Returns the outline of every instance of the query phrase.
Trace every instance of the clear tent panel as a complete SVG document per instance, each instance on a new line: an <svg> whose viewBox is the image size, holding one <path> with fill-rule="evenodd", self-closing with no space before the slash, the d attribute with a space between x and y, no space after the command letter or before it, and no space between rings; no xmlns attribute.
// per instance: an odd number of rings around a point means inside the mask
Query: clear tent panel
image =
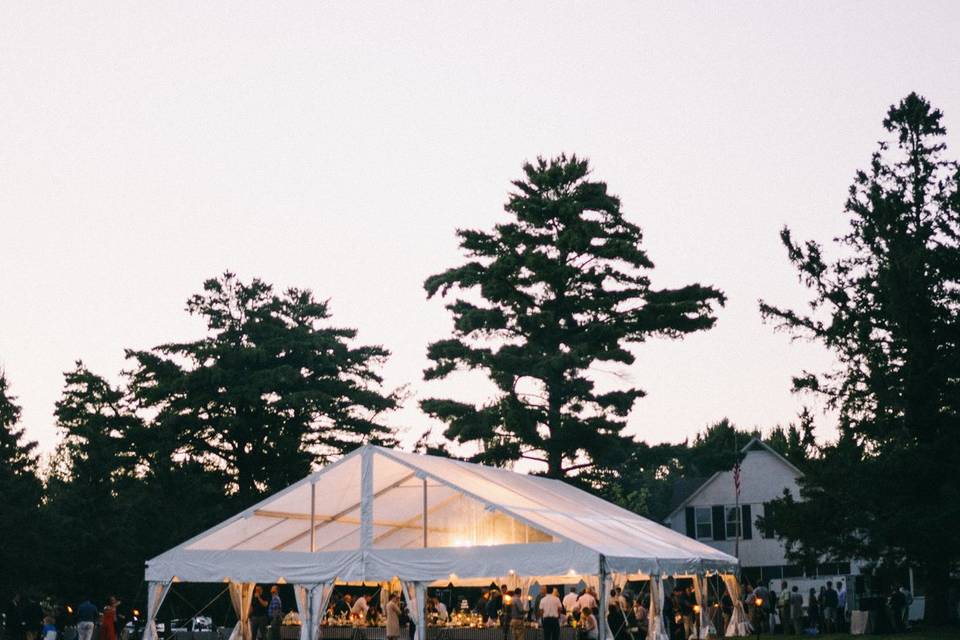
<svg viewBox="0 0 960 640"><path fill-rule="evenodd" d="M489 503L482 502L436 477L422 473L391 457L376 455L374 467L373 524L376 529L372 547L383 549L429 547L457 547L536 542L553 542L552 536L498 510ZM449 474L444 474L442 479L449 480Z"/></svg>

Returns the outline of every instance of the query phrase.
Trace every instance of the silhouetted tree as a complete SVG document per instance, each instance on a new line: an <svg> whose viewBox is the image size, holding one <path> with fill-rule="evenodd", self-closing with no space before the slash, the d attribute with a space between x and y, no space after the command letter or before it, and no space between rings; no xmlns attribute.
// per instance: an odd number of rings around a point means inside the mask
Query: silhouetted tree
<svg viewBox="0 0 960 640"><path fill-rule="evenodd" d="M622 429L635 401L644 394L637 388L600 391L588 372L596 363L634 364L635 357L628 347L654 336L675 338L714 326L714 308L726 300L720 290L696 284L676 289L654 289L650 282L651 261L641 247L642 231L622 215L619 199L608 193L606 183L590 180L587 160L561 157L524 165L524 177L516 181L505 208L511 219L490 231L461 230L456 233L470 261L427 279L424 286L429 297L455 290L462 294L446 306L454 317L453 337L429 344L428 355L434 364L424 372L427 380L443 378L456 370L482 370L497 387L498 395L483 406L450 399L428 399L421 402L423 411L447 423L446 437L459 442L480 442L483 449L476 459L498 465L523 458L544 462L549 476L562 477L574 470L623 460Z"/></svg>
<svg viewBox="0 0 960 640"><path fill-rule="evenodd" d="M393 432L377 420L379 415L396 407L396 395L382 392L377 368L389 354L379 346L352 346L357 330L329 326L328 302L315 300L310 290L290 289L278 295L272 286L257 279L245 284L230 273L205 282L203 292L189 299L186 310L205 319L209 334L198 341L162 345L148 351L127 352L136 364L130 382L139 405L158 414L149 427L175 435L175 448L210 468L223 469L243 506L265 493L275 491L307 475L313 462L325 462L365 442L392 444Z"/></svg>
<svg viewBox="0 0 960 640"><path fill-rule="evenodd" d="M129 405L124 391L88 369L78 360L74 369L65 374L65 385L61 398L56 404L55 415L63 436L56 453L57 462L48 478L45 511L47 556L58 568L49 575L53 592L67 596L78 597L87 594L104 597L114 590L122 592L132 591L141 580L143 562L136 533L137 510L130 491L139 481L136 475L137 458L133 444L143 425Z"/></svg>
<svg viewBox="0 0 960 640"><path fill-rule="evenodd" d="M786 497L776 506L773 526L797 553L863 557L895 564L910 563L921 570L926 588L926 614L929 621L946 619L948 579L960 560L960 475L955 471L960 454L960 203L957 163L943 159L945 131L941 112L913 92L890 109L882 125L894 138L874 152L869 168L856 174L845 208L850 224L849 232L835 240L838 258L830 262L817 242L796 243L787 228L781 234L790 259L813 296L809 314L761 303L762 314L781 328L826 345L836 356L839 367L821 374L805 372L794 381L797 389L822 395L839 413L839 441L824 446L801 484L802 503Z"/></svg>
<svg viewBox="0 0 960 640"><path fill-rule="evenodd" d="M0 509L0 595L5 603L14 591L39 579L42 568L38 554L26 552L36 548L36 533L39 526L39 507L42 494L42 486L37 476L36 442L25 439L25 429L20 425L21 409L10 392L9 385L5 372L0 371L0 494L2 501Z"/></svg>

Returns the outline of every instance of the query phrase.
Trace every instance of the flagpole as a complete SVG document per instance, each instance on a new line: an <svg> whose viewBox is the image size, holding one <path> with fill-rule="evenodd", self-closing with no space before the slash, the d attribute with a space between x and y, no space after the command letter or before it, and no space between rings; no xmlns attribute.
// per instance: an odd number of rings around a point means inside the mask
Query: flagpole
<svg viewBox="0 0 960 640"><path fill-rule="evenodd" d="M735 487L735 514L736 522L739 523L742 517L739 501L740 491L740 470L739 451L737 447L737 436L735 431L735 440L734 438L735 450L734 481ZM739 552L742 523L736 526L735 549L735 556L739 562Z"/></svg>

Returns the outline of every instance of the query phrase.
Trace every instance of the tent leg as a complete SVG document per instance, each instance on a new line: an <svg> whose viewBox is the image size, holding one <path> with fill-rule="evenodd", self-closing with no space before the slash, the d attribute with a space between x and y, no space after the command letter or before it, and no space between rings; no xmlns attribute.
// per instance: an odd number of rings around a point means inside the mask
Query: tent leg
<svg viewBox="0 0 960 640"><path fill-rule="evenodd" d="M607 640L608 626L606 617L609 588L609 577L606 566L605 558L601 554L600 559L600 571L598 577L599 588L598 601L598 605L599 611L595 612L596 614L598 626L598 637L602 640Z"/></svg>
<svg viewBox="0 0 960 640"><path fill-rule="evenodd" d="M416 631L418 640L426 640L427 635L426 622L426 584L422 582L416 582L415 587L417 609L416 613L417 621L417 629Z"/></svg>

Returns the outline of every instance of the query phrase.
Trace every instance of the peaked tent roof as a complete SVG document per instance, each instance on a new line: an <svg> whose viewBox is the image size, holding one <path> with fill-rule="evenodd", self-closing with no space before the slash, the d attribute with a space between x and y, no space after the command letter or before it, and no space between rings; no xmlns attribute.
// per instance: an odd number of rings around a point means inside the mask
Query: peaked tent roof
<svg viewBox="0 0 960 640"><path fill-rule="evenodd" d="M176 579L199 582L252 581L324 582L335 579L347 581L402 579L424 581L502 577L512 573L527 576L597 575L603 562L607 571L649 575L682 575L705 571L734 571L737 559L563 482L441 457L413 454L367 445L147 563L146 578L154 582Z"/></svg>

